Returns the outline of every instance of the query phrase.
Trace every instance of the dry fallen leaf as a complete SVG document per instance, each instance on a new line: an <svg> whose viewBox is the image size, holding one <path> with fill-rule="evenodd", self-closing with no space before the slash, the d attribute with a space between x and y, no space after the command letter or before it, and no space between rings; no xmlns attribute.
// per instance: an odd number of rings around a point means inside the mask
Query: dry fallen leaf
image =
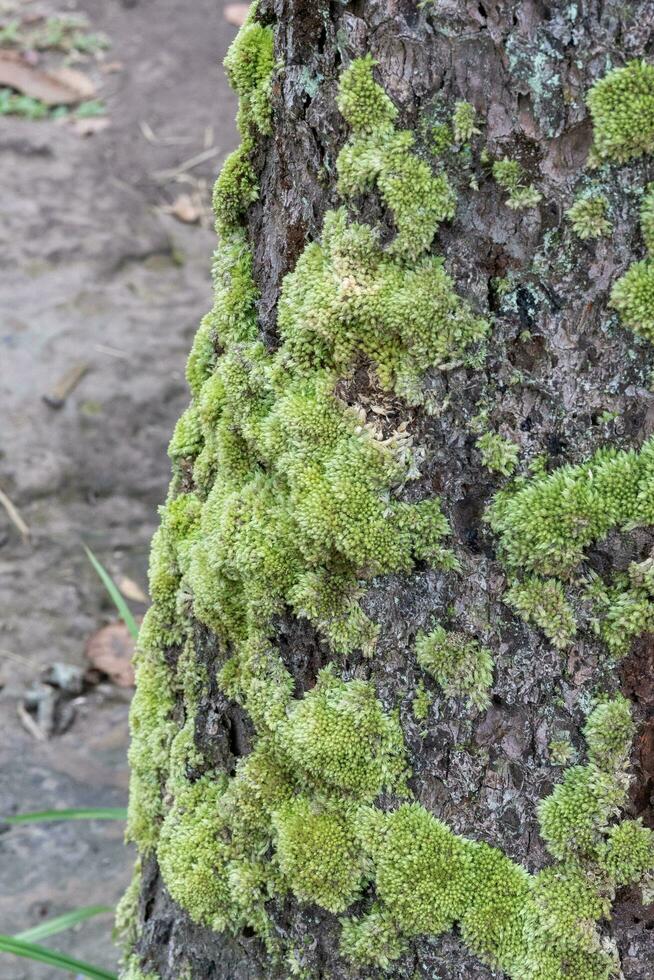
<svg viewBox="0 0 654 980"><path fill-rule="evenodd" d="M134 641L124 623L120 622L107 625L96 632L88 640L85 653L87 658L93 667L109 677L113 683L120 687L130 687L134 685L134 670L131 662L134 650Z"/></svg>
<svg viewBox="0 0 654 980"><path fill-rule="evenodd" d="M247 16L250 4L245 3L229 3L224 8L224 16L228 23L241 27Z"/></svg>
<svg viewBox="0 0 654 980"><path fill-rule="evenodd" d="M138 584L133 580L126 576L119 576L116 583L121 593L129 600L145 604L148 602L147 596Z"/></svg>
<svg viewBox="0 0 654 980"><path fill-rule="evenodd" d="M184 223L193 224L200 220L202 212L197 204L189 194L183 193L176 198L169 211L173 216Z"/></svg>
<svg viewBox="0 0 654 980"><path fill-rule="evenodd" d="M49 106L62 105L72 105L95 96L95 87L88 77L75 69L65 68L50 72L43 71L28 64L16 51L1 51L0 56L0 86L7 86L25 95L38 100Z"/></svg>

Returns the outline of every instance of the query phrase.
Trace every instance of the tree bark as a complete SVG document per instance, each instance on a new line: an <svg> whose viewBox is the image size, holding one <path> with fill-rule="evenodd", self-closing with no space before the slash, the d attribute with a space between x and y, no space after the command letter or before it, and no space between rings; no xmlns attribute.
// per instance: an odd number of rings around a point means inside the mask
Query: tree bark
<svg viewBox="0 0 654 980"><path fill-rule="evenodd" d="M277 309L282 283L309 242L320 240L325 213L339 204L335 166L349 130L337 108L338 79L351 60L371 53L376 62L375 76L399 111L396 127L413 131L421 153L433 128L449 121L457 100L473 104L480 134L472 137L472 161L445 154L445 168L457 194L456 214L439 228L432 250L442 256L459 296L492 322L485 363L427 372L433 412L394 399L394 423L406 422L421 456L420 475L400 491L408 502L440 495L461 570L458 574L417 561L412 569L366 580L362 608L380 630L374 654L332 655L320 630L288 609L275 620L275 641L299 698L314 687L319 670L333 660L343 677L371 680L384 708L398 707L412 772L410 786L418 802L461 836L490 843L533 874L551 861L538 830L537 805L561 781L562 769L552 761L549 743L564 733L583 762L585 712L591 694L621 690L631 700L636 724L628 815L654 828L654 637L637 637L619 667L607 660L602 642L584 627L566 650L558 650L537 626L529 626L506 604L507 572L483 513L508 479L484 466L472 421L485 405L484 426L519 446L521 467L543 453L550 473L564 463L582 464L601 446L640 447L654 432L654 399L646 379L654 363L653 346L618 324L607 304L612 285L642 253L637 194L654 176L653 160L646 155L594 175L610 206L612 234L585 242L572 232L566 212L589 178L583 171L594 134L584 98L610 67L651 55L654 38L653 3L592 0L570 3L377 0L347 2L260 0L256 18L273 29L277 70L273 79L271 133L257 138L250 154L260 191L244 218L253 254L260 331L269 352L278 349ZM144 853L134 954L143 973L166 980L290 976L288 961L276 962L250 928L233 935L196 924L169 895L153 851ZM438 621L473 638L493 652L495 666L490 705L481 712L446 694L416 663L416 636ZM220 690L215 669L224 659L212 630L197 625L194 654L209 676L195 720L195 745L208 764L229 774L252 747L255 733L245 710ZM301 950L302 976L337 978L383 975L380 968L354 966L339 952L339 916L289 894L267 903L275 935L285 951ZM387 972L394 977L488 978L502 975L476 958L455 930L413 939ZM654 908L642 906L637 888L621 888L602 930L615 941L626 980L654 977ZM587 553L589 563L603 575L646 557L654 544L651 527L610 535ZM536 206L513 211L492 173L492 159L514 158L543 196ZM426 719L416 719L413 704L421 680L433 700ZM363 214L393 232L378 202L362 205Z"/></svg>

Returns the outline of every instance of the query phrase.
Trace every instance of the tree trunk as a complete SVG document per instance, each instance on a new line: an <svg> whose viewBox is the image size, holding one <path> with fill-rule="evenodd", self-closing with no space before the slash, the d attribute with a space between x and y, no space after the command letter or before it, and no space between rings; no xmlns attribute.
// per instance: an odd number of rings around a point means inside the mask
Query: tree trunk
<svg viewBox="0 0 654 980"><path fill-rule="evenodd" d="M241 99L242 144L217 183L217 306L201 327L188 370L194 400L171 444L174 477L152 558L153 606L141 635L133 726L130 833L141 851L140 869L118 915L127 946L125 978L330 977L654 978L654 907L644 905L640 888L652 881L654 809L654 621L648 589L653 520L646 518L648 440L654 431L652 327L626 286L609 301L614 284L644 255L648 224L638 211L653 170L654 122L644 100L629 124L630 80L606 73L652 53L654 14L652 3L585 0L577 4L529 2L261 0L227 59L228 71ZM603 77L626 80L618 100L595 85ZM585 797L552 792L579 779ZM571 825L561 810L574 796Z"/></svg>

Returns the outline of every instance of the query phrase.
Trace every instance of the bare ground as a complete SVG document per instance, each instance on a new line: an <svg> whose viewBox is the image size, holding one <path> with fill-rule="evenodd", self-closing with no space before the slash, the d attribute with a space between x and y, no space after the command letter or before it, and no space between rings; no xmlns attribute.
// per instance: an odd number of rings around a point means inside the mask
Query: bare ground
<svg viewBox="0 0 654 980"><path fill-rule="evenodd" d="M215 146L215 152L188 173L208 185L234 141L234 102L219 64L235 29L226 23L219 0L83 0L66 8L88 14L93 30L105 31L113 44L104 62L121 62L105 75L99 65L81 66L101 82L111 125L86 139L58 122L0 117L0 405L0 485L31 530L25 541L2 507L0 517L0 813L55 807L126 804L128 691L103 682L76 699L76 718L67 733L40 742L18 721L17 708L44 668L56 662L84 666L87 638L116 616L82 549L86 542L116 576L125 575L145 586L148 547L168 481L167 440L187 398L183 369L192 334L210 299L209 268L214 236L208 228L183 224L158 209L197 185L152 177ZM0 932L12 933L82 904L114 904L129 880L133 855L123 845L120 823L68 823L13 830L0 838ZM110 938L111 918L106 916L50 940L47 945L110 968L118 961ZM88 372L58 411L47 406L42 397L77 362L88 364ZM6 980L46 980L62 975L43 966L2 956L0 974ZM29 9L56 9L34 0Z"/></svg>

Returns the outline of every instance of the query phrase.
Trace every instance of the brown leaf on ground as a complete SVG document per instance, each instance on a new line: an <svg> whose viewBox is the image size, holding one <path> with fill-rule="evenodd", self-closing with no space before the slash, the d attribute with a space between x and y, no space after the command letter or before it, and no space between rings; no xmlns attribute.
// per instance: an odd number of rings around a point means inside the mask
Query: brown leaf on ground
<svg viewBox="0 0 654 980"><path fill-rule="evenodd" d="M184 223L193 224L199 221L203 212L191 195L184 193L178 196L170 208L168 212Z"/></svg>
<svg viewBox="0 0 654 980"><path fill-rule="evenodd" d="M129 600L145 604L148 602L147 596L138 584L132 579L124 575L117 578L116 583L121 593Z"/></svg>
<svg viewBox="0 0 654 980"><path fill-rule="evenodd" d="M250 5L246 3L232 3L225 5L223 12L227 22L236 26L242 26L247 16Z"/></svg>
<svg viewBox="0 0 654 980"><path fill-rule="evenodd" d="M134 685L134 670L131 662L134 650L134 641L125 625L121 622L116 622L108 625L100 629L89 638L85 652L87 658L93 667L109 677L112 682L120 687L130 687Z"/></svg>
<svg viewBox="0 0 654 980"><path fill-rule="evenodd" d="M7 86L25 95L38 100L49 106L62 105L72 105L93 97L96 91L93 83L86 75L74 69L64 68L48 72L36 68L27 63L17 51L0 51L0 86Z"/></svg>

